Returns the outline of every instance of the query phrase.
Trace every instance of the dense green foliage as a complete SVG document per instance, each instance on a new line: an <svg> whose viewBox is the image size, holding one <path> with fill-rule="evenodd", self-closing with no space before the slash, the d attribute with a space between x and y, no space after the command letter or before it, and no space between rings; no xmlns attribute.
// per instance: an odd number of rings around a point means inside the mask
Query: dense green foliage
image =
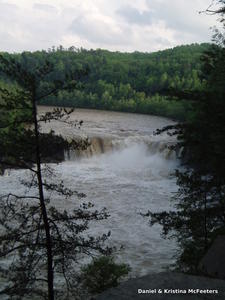
<svg viewBox="0 0 225 300"><path fill-rule="evenodd" d="M89 293L100 293L109 288L114 287L118 285L121 278L125 276L129 273L130 269L129 265L125 264L119 264L115 262L113 256L101 256L93 260L91 263L82 269L82 275L84 282L85 288L88 288Z"/></svg>
<svg viewBox="0 0 225 300"><path fill-rule="evenodd" d="M214 38L218 45L214 45L204 54L203 58L204 66L202 70L205 77L206 83L204 91L191 91L178 94L174 92L175 96L194 100L195 117L190 121L186 123L167 127L162 130L171 130L171 134L176 134L178 137L178 147L184 149L181 156L183 163L183 169L176 172L177 181L179 190L175 198L175 211L155 213L149 212L150 220L151 225L158 223L162 224L164 234L172 233L176 238L180 247L180 253L178 259L179 267L183 270L191 272L198 272L198 263L209 247L217 235L225 233L225 125L225 33L224 35L225 23L224 17L225 11L225 1L216 1L222 4L222 8L214 13L220 14L223 27L222 33L216 30Z"/></svg>
<svg viewBox="0 0 225 300"><path fill-rule="evenodd" d="M67 72L78 72L84 68L89 70L88 76L82 80L76 90L70 91L62 91L57 96L53 94L43 99L39 104L84 108L90 108L142 113L160 115L184 120L189 117L191 109L191 103L183 101L175 101L166 95L166 91L171 88L176 89L201 90L204 86L201 76L201 62L200 57L205 50L209 48L209 44L193 44L186 46L181 46L166 50L153 53L142 53L138 52L130 53L111 52L106 50L93 50L77 49L73 47L65 49L61 46L56 49L54 47L47 51L40 51L32 53L12 54L13 57L20 62L23 62L28 69L33 65L41 65L46 58L54 65L54 74L42 82L42 88L47 89L53 80L63 80ZM2 75L2 80L8 80Z"/></svg>

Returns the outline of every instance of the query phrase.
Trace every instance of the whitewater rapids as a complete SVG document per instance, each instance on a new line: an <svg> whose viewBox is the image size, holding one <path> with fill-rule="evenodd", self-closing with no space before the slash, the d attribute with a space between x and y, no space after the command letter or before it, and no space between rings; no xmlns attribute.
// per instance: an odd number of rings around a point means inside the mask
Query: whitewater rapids
<svg viewBox="0 0 225 300"><path fill-rule="evenodd" d="M149 227L147 219L142 217L139 213L144 213L149 210L156 211L171 209L170 198L177 190L176 181L172 174L179 164L175 153L166 147L172 142L167 136L153 137L153 131L173 122L163 118L134 114L103 112L88 110L79 110L71 117L85 121L81 131L72 129L65 125L59 124L45 125L44 130L49 130L51 125L55 132L70 137L78 134L89 137L92 142L91 148L83 156L73 152L65 153L65 161L59 164L50 164L55 172L58 181L63 180L65 185L87 195L85 201L94 203L96 210L106 207L110 215L109 219L91 225L89 232L94 236L111 231L111 236L109 240L109 246L124 247L116 253L116 260L130 264L132 268L131 276L141 276L153 272L159 272L173 264L176 247L175 242L163 239L160 234L161 230L160 226ZM14 170L7 172L7 176L0 177L1 195L12 190L23 194L24 189L19 180L28 176L28 170ZM72 209L78 206L80 200L72 199L63 201L56 198L52 204L60 208ZM45 111L49 108L41 107L40 113Z"/></svg>

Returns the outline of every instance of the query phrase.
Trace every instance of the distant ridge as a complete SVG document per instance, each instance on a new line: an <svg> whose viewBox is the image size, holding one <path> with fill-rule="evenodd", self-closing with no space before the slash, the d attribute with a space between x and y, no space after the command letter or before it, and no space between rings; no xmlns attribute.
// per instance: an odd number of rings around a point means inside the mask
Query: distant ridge
<svg viewBox="0 0 225 300"><path fill-rule="evenodd" d="M169 89L184 90L201 90L204 86L204 80L201 75L201 56L210 46L210 44L204 43L179 46L166 50L149 53L137 52L130 53L114 52L99 49L95 50L88 50L81 48L70 47L66 49L61 46L57 47L53 47L47 51L25 52L18 54L10 54L4 53L3 56L12 56L23 64L25 68L30 69L34 66L43 64L46 58L54 67L54 72L47 78L43 79L43 89L48 90L51 80L64 80L65 74L69 72L76 72L85 68L89 71L87 76L84 77L79 87L73 91L64 91L55 96L46 97L40 104L62 106L69 106L81 108L89 108L109 110L133 112L158 115L183 120L189 117L191 113L191 107L190 103L171 101L171 97L166 97L166 91ZM0 73L0 79L3 85L8 83L8 79Z"/></svg>

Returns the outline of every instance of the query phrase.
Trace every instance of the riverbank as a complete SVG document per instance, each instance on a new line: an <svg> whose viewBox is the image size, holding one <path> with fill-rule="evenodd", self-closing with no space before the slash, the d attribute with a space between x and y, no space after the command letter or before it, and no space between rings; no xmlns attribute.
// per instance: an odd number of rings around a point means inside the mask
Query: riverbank
<svg viewBox="0 0 225 300"><path fill-rule="evenodd" d="M176 121L185 121L191 118L192 114L192 103L189 101L178 100L180 101L170 99L167 97L157 95L143 99L139 99L135 100L133 99L123 100L119 100L115 103L107 102L103 105L98 105L97 99L93 103L87 98L91 96L86 94L86 101L81 101L75 98L74 97L73 102L70 97L66 97L62 100L55 99L54 101L44 100L40 104L44 106L49 106L68 107L82 109L90 109L102 111L118 112L127 113L133 113L163 117L175 120Z"/></svg>

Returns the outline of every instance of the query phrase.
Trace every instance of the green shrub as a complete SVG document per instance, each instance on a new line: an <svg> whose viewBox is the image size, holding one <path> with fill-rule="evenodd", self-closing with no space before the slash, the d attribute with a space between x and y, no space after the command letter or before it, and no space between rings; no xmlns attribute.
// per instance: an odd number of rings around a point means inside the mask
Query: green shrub
<svg viewBox="0 0 225 300"><path fill-rule="evenodd" d="M99 293L109 288L114 287L118 285L121 278L127 275L131 269L128 264L119 264L115 263L114 258L110 256L101 256L101 257L94 259L91 263L86 266L82 268L82 275L83 283L90 293Z"/></svg>

